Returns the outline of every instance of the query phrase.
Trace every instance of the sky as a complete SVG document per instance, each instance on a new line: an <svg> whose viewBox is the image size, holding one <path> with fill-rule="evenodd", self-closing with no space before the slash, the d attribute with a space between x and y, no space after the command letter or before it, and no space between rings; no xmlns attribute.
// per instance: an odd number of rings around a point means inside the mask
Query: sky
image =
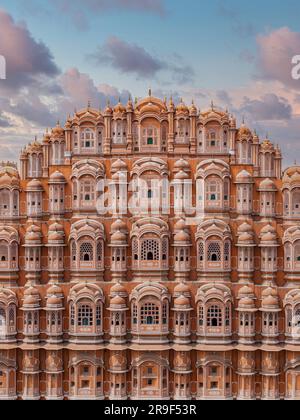
<svg viewBox="0 0 300 420"><path fill-rule="evenodd" d="M130 95L137 98L146 96L149 88L159 97L172 96L178 101L182 98L188 105L194 100L201 110L207 108L213 100L216 105L235 114L239 122L243 120L263 138L267 136L282 148L285 166L300 160L300 81L292 78L292 57L300 54L300 2L296 0L253 0L249 2L234 0L212 0L208 2L191 0L0 0L0 55L6 60L6 80L0 80L0 159L16 160L21 148L36 137L40 140L46 128L55 125L57 120L64 122L68 114L92 102L92 106L103 108L108 99L115 104L120 97L125 103Z"/></svg>

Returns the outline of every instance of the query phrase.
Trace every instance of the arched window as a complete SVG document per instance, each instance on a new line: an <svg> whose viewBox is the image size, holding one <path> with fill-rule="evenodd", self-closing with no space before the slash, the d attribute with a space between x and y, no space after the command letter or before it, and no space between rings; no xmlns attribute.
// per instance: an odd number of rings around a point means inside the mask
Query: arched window
<svg viewBox="0 0 300 420"><path fill-rule="evenodd" d="M204 307L203 305L199 305L198 310L198 314L199 326L202 327L204 326Z"/></svg>
<svg viewBox="0 0 300 420"><path fill-rule="evenodd" d="M75 240L72 240L71 249L72 263L76 262L77 258L77 246Z"/></svg>
<svg viewBox="0 0 300 420"><path fill-rule="evenodd" d="M87 149L89 150L95 147L95 134L94 130L90 129L86 129L81 132L81 147L82 151L86 151L84 150Z"/></svg>
<svg viewBox="0 0 300 420"><path fill-rule="evenodd" d="M94 259L94 251L93 246L91 243L85 242L81 244L80 249L80 261L83 262L92 262Z"/></svg>
<svg viewBox="0 0 300 420"><path fill-rule="evenodd" d="M142 139L143 145L149 147L153 146L157 146L159 144L158 139L159 141L159 132L157 128L153 126L149 126L151 127L146 127L142 129Z"/></svg>
<svg viewBox="0 0 300 420"><path fill-rule="evenodd" d="M207 309L207 326L210 327L222 327L222 309L217 305L213 305Z"/></svg>
<svg viewBox="0 0 300 420"><path fill-rule="evenodd" d="M204 260L204 243L203 241L199 241L198 248L198 258L199 262L203 262Z"/></svg>
<svg viewBox="0 0 300 420"><path fill-rule="evenodd" d="M93 179L89 179L87 178L80 181L80 198L82 207L87 206L94 206L95 204L95 190L96 192L95 182Z"/></svg>
<svg viewBox="0 0 300 420"><path fill-rule="evenodd" d="M78 326L81 327L92 327L93 325L93 310L91 306L87 304L81 304L78 308Z"/></svg>
<svg viewBox="0 0 300 420"><path fill-rule="evenodd" d="M145 303L141 308L141 325L159 325L160 321L160 311L159 306L153 303Z"/></svg>
<svg viewBox="0 0 300 420"><path fill-rule="evenodd" d="M7 242L2 240L1 242L0 240L0 267L7 267L8 265L8 244Z"/></svg>
<svg viewBox="0 0 300 420"><path fill-rule="evenodd" d="M71 326L75 326L75 308L74 304L71 304L70 307L70 318Z"/></svg>
<svg viewBox="0 0 300 420"><path fill-rule="evenodd" d="M293 215L299 215L300 211L300 191L298 190L294 190L292 193L292 207Z"/></svg>
<svg viewBox="0 0 300 420"><path fill-rule="evenodd" d="M180 144L184 143L188 143L189 139L189 120L181 119L179 119L176 123L176 131L175 135L176 139L176 142Z"/></svg>
<svg viewBox="0 0 300 420"><path fill-rule="evenodd" d="M117 120L113 122L113 143L116 144L122 144L126 142L126 134L127 136L126 129L126 121L118 120Z"/></svg>
<svg viewBox="0 0 300 420"><path fill-rule="evenodd" d="M14 305L10 305L9 308L8 314L9 316L9 326L15 326L16 309Z"/></svg>
<svg viewBox="0 0 300 420"><path fill-rule="evenodd" d="M101 326L102 320L102 305L99 305L99 303L96 307L96 324L97 326Z"/></svg>
<svg viewBox="0 0 300 420"><path fill-rule="evenodd" d="M9 216L11 211L10 204L10 191L6 189L4 189L0 191L0 215L3 216Z"/></svg>
<svg viewBox="0 0 300 420"><path fill-rule="evenodd" d="M0 308L0 327L2 328L6 327L6 313L5 308L1 307Z"/></svg>
<svg viewBox="0 0 300 420"><path fill-rule="evenodd" d="M207 205L216 204L216 203L220 203L221 197L221 185L220 180L215 179L211 179L206 181L206 195Z"/></svg>
<svg viewBox="0 0 300 420"><path fill-rule="evenodd" d="M141 253L142 261L158 261L160 260L159 249L159 241L157 240L152 239L148 239L142 241Z"/></svg>
<svg viewBox="0 0 300 420"><path fill-rule="evenodd" d="M219 242L211 242L210 244L209 242L207 253L207 260L211 262L220 262L221 260L221 246Z"/></svg>
<svg viewBox="0 0 300 420"><path fill-rule="evenodd" d="M137 325L138 323L138 309L136 304L135 301L132 305L132 317L133 325Z"/></svg>

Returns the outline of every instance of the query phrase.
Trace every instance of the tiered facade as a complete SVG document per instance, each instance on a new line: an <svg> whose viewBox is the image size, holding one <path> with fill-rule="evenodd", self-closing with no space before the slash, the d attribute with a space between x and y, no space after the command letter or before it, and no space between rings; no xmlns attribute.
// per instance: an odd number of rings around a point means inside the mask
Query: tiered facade
<svg viewBox="0 0 300 420"><path fill-rule="evenodd" d="M300 167L291 167L282 174L280 150L268 140L260 142L258 136L245 126L237 128L234 117L213 107L202 113L193 105L189 108L182 102L177 106L149 95L146 99L100 111L89 106L68 118L64 128L58 125L44 136L43 141L30 144L21 152L19 173L15 164L2 163L0 174L0 398L5 399L199 399L300 399ZM123 211L128 185L131 207ZM111 211L103 212L107 200L111 206ZM162 188L169 183L170 195Z"/></svg>

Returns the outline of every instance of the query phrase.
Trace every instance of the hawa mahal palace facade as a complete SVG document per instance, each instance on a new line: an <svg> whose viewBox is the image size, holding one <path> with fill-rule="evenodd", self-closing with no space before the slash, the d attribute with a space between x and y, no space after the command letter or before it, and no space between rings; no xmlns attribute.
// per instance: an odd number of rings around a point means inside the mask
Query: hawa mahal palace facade
<svg viewBox="0 0 300 420"><path fill-rule="evenodd" d="M31 400L45 399L176 400L234 399L245 400L300 399L300 167L292 167L283 172L281 151L267 139L262 141L244 123L239 129L233 116L214 107L202 113L195 107L156 99L150 94L146 99L100 110L88 106L67 119L64 128L59 124L44 136L42 142L34 141L21 152L19 171L14 163L2 163L0 167L0 398ZM116 210L124 197L121 186L142 179L144 187L129 191L129 196L137 201L136 211L119 214ZM110 213L99 213L98 204L104 201L106 187L98 188L107 179L115 187L108 197L116 206ZM172 182L169 195L152 186L154 181ZM193 206L181 206L184 185L188 185ZM148 211L148 203L158 203L155 213Z"/></svg>

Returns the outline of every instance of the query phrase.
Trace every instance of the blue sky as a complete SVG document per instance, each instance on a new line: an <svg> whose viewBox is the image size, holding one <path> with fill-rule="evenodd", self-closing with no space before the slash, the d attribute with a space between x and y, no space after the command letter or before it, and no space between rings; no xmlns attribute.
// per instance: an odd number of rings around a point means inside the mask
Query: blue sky
<svg viewBox="0 0 300 420"><path fill-rule="evenodd" d="M108 96L113 101L119 94L122 98L130 92L134 96L144 96L151 85L153 92L162 95L173 94L175 98L183 97L187 103L194 99L201 108L207 106L212 99L221 106L230 108L241 119L244 114L249 124L263 135L268 131L274 137L274 141L285 145L287 153L298 145L298 135L300 108L300 86L289 80L289 66L292 54L300 54L300 2L296 0L271 0L244 2L233 0L213 0L209 2L190 0L89 0L84 2L77 0L0 0L4 23L0 26L0 54L11 56L1 32L10 28L14 42L9 48L22 55L26 48L38 63L34 81L28 82L28 66L17 64L16 80L24 80L24 85L13 89L13 83L9 86L10 104L0 103L0 149L10 136L14 137L16 144L20 144L23 130L26 137L39 133L46 124L52 122L62 111L71 112L71 107L80 106L89 99L100 102L102 107ZM6 94L8 85L0 80L0 96ZM282 140L284 129L289 128L286 140ZM26 33L18 33L20 27L26 28ZM22 36L27 39L22 51ZM257 112L262 109L264 115L261 119ZM46 105L50 110L50 115L46 116ZM37 95L35 102L32 95Z"/></svg>
<svg viewBox="0 0 300 420"><path fill-rule="evenodd" d="M114 35L128 42L139 44L152 54L172 59L173 52L180 55L185 62L195 68L197 86L212 89L230 88L245 83L253 76L254 71L253 64L240 60L240 53L246 50L254 54L256 49L256 35L285 25L295 30L299 29L300 2L296 0L270 0L243 2L236 0L213 0L208 2L193 0L168 0L164 2L166 13L163 17L153 13L144 13L113 10L101 13L87 13L88 28L83 29L72 23L72 18L67 13L63 13L55 6L45 0L1 0L1 7L8 11L17 20L24 20L37 40L41 39L51 50L59 66L64 70L74 66L90 74L97 83L107 83L121 88L125 87L131 90L138 90L135 94L140 95L144 94L146 81L142 80L137 83L135 78L123 75L106 67L97 66L85 58L87 54L93 52L96 46L104 43L107 37ZM164 81L149 80L154 88Z"/></svg>

